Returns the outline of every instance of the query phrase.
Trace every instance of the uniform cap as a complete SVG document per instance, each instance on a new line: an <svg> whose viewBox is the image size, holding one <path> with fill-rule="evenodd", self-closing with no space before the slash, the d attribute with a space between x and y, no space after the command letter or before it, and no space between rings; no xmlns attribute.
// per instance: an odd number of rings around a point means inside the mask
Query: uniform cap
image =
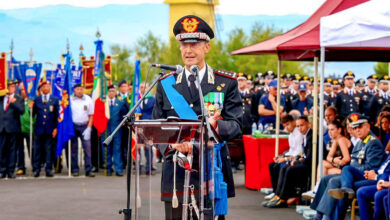
<svg viewBox="0 0 390 220"><path fill-rule="evenodd" d="M173 31L174 34L176 39L181 42L192 43L198 42L201 41L209 41L214 38L214 33L212 29L204 20L197 16L193 15L188 15L179 19L174 26Z"/></svg>

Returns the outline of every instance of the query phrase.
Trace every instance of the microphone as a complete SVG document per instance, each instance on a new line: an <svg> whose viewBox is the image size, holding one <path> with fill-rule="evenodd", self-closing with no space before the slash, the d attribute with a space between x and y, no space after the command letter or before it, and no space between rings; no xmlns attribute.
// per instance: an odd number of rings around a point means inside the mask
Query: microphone
<svg viewBox="0 0 390 220"><path fill-rule="evenodd" d="M191 71L193 75L194 73L196 77L197 76L199 72L199 66L197 65L193 65L190 67L190 71Z"/></svg>
<svg viewBox="0 0 390 220"><path fill-rule="evenodd" d="M179 65L175 65L174 67L174 65L158 64L152 64L152 67L154 67L166 70L175 71L177 73L181 72L183 69L183 67Z"/></svg>

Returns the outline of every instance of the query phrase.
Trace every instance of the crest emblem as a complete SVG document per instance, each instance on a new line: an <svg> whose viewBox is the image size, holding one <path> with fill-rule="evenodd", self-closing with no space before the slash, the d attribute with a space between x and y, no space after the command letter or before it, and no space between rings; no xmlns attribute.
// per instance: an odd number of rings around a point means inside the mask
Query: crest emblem
<svg viewBox="0 0 390 220"><path fill-rule="evenodd" d="M359 118L359 115L354 113L355 114L351 114L350 118L352 122L356 122Z"/></svg>
<svg viewBox="0 0 390 220"><path fill-rule="evenodd" d="M195 18L185 18L181 23L184 30L188 33L192 33L196 31L198 27L198 25L201 23Z"/></svg>

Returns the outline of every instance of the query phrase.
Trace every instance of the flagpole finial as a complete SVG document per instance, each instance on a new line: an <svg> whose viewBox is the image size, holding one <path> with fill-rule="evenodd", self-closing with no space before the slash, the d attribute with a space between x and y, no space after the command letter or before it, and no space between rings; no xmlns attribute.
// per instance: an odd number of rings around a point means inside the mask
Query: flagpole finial
<svg viewBox="0 0 390 220"><path fill-rule="evenodd" d="M68 54L70 52L70 48L69 39L67 38L66 46L67 52Z"/></svg>
<svg viewBox="0 0 390 220"><path fill-rule="evenodd" d="M79 48L80 52L80 56L83 56L83 52L84 48L82 44L81 43Z"/></svg>
<svg viewBox="0 0 390 220"><path fill-rule="evenodd" d="M99 41L101 37L101 34L99 28L97 28L96 36Z"/></svg>
<svg viewBox="0 0 390 220"><path fill-rule="evenodd" d="M30 48L30 54L29 52L30 60L31 64L33 61L33 59L34 53L32 48Z"/></svg>
<svg viewBox="0 0 390 220"><path fill-rule="evenodd" d="M14 46L14 42L12 38L11 41L10 48L11 54L13 52Z"/></svg>

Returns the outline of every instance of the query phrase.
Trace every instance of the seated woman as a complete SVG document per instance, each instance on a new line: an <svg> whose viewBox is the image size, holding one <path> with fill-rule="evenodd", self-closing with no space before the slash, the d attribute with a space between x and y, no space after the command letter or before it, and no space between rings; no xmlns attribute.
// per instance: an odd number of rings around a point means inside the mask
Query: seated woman
<svg viewBox="0 0 390 220"><path fill-rule="evenodd" d="M331 148L327 156L326 160L323 161L323 175L334 174L340 174L342 167L350 162L350 150L352 145L351 141L346 138L343 134L343 130L340 122L336 120L328 126L329 134L332 139L332 143Z"/></svg>
<svg viewBox="0 0 390 220"><path fill-rule="evenodd" d="M387 152L390 151L390 142L389 144L390 136L390 113L386 113L382 114L383 113L379 114L382 116L378 117L378 124L380 125L379 130L377 137L381 140L382 144L385 148L386 153Z"/></svg>

